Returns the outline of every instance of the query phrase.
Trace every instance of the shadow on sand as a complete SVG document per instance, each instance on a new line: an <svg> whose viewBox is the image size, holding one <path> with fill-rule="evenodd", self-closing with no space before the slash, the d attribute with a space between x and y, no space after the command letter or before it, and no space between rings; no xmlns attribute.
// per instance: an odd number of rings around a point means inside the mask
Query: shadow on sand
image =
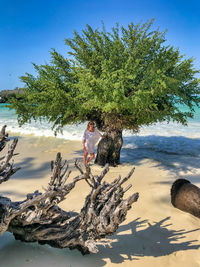
<svg viewBox="0 0 200 267"><path fill-rule="evenodd" d="M2 266L13 266L18 267L37 266L80 267L89 266L93 267L98 266L105 266L109 262L119 264L128 261L142 260L142 257L160 257L172 254L179 251L196 250L200 248L199 241L189 237L192 232L199 232L200 228L187 231L185 229L175 230L170 222L170 217L166 217L158 222L150 223L150 221L138 218L127 224L120 226L116 234L105 241L105 247L99 244L99 253L82 256L79 251L66 249L60 249L52 248L46 245L42 246L35 243L25 243L14 240L13 236L9 233L4 233L0 238L0 262ZM184 143L189 144L187 149L182 151L179 149L176 154L174 147L170 149L173 140L169 137L162 137L160 142L165 142L165 146L168 147L168 152L159 150L159 142L155 145L151 147L148 145L141 146L142 141L148 143L144 137L139 137L134 148L126 146L122 149L121 160L122 164L140 165L144 159L151 159L157 167L167 170L169 170L178 175L181 172L187 172L194 168L199 168L200 164L200 159L198 155L198 151L200 144L200 139L193 139L178 137L176 139L180 147ZM22 169L13 175L13 179L41 178L45 174L50 173L50 161L43 162L38 168L33 167L35 158L29 157L17 163ZM76 151L77 158L82 159L82 150ZM125 143L127 144L133 141L126 136ZM190 153L190 144L191 149L195 148L195 154ZM194 180L199 179L197 174L193 176ZM71 166L74 160L70 158L69 162ZM172 183L168 180L158 183ZM110 243L111 247L107 247L106 243ZM23 171L23 176L19 173ZM187 237L187 241L183 240Z"/></svg>
<svg viewBox="0 0 200 267"><path fill-rule="evenodd" d="M153 135L149 136L124 137L124 146L121 152L121 164L125 163L127 164L131 163L135 165L140 165L143 159L150 159L158 163L155 165L164 169L176 171L189 171L193 168L199 168L200 156L200 139L194 139L181 136L157 136Z"/></svg>
<svg viewBox="0 0 200 267"><path fill-rule="evenodd" d="M131 165L138 166L143 164L143 160L147 159L151 160L154 164L154 166L159 168L163 170L167 170L178 176L182 172L193 172L195 168L200 170L200 139L194 139L181 136L158 136L152 135L150 136L138 136L124 137L124 142L123 146L121 150L121 158L120 160L121 164ZM77 150L76 153L77 158L82 161L83 150Z"/></svg>
<svg viewBox="0 0 200 267"><path fill-rule="evenodd" d="M142 257L159 257L169 255L176 252L190 250L195 250L200 248L200 244L197 244L197 240L183 241L189 233L200 231L200 228L189 231L185 231L184 229L177 230L173 230L173 226L170 222L170 217L166 217L158 222L151 224L148 220L136 219L130 223L120 226L116 234L105 241L105 244L110 243L111 247L99 245L99 254L91 254L82 256L79 251L66 249L58 249L52 248L46 245L42 246L35 243L24 243L19 241L15 241L11 234L7 233L0 237L0 261L3 266L13 266L13 265L22 267L29 266L54 266L54 264L59 267L69 266L74 267L80 267L89 266L93 267L106 265L107 260L113 263L119 264L128 261L142 260Z"/></svg>
<svg viewBox="0 0 200 267"><path fill-rule="evenodd" d="M144 159L150 159L154 164L154 166L164 170L167 170L178 176L182 173L186 173L200 168L200 139L194 139L188 138L181 136L174 136L170 137L162 136L132 136L130 137L124 137L124 145L121 151L121 164L131 165L138 166L142 164ZM23 177L28 177L25 179L39 178L46 174L50 174L50 162L49 160L42 163L39 167L35 167L35 157L28 157L15 164L16 167L22 167L17 173L13 175L13 179L23 179ZM73 171L73 168L75 159L76 158L82 162L83 158L83 151L78 149L75 153L75 158L73 159L62 158L67 160ZM56 157L56 151L53 159L53 161Z"/></svg>
<svg viewBox="0 0 200 267"><path fill-rule="evenodd" d="M152 224L147 220L142 220L140 217L131 222L125 225L120 226L115 236L110 240L115 239L111 244L112 246L111 251L112 249L115 253L108 252L106 256L110 257L111 262L120 263L127 259L130 260L138 260L144 256L158 257L172 254L172 253L185 250L196 249L200 248L200 244L196 245L199 240L192 240L183 242L179 242L183 239L191 232L200 231L200 228L189 231L185 231L184 229L178 230L173 230L172 224L170 222L170 217L166 217L166 218L158 222ZM125 231L129 231L131 233L122 233ZM104 255L106 253L104 250Z"/></svg>

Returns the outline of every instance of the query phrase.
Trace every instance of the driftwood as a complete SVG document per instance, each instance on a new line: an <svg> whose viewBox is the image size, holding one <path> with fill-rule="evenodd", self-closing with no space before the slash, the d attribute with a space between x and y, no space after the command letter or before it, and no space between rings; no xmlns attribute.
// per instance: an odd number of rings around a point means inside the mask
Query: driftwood
<svg viewBox="0 0 200 267"><path fill-rule="evenodd" d="M13 158L13 153L17 144L18 140L16 139L14 139L12 143L9 147L8 150L7 155L0 159L0 184L3 182L7 181L10 177L12 175L20 168L13 168L13 164L11 163L10 163L12 156ZM8 136L8 135L5 130L6 129L6 125L4 126L3 126L1 131L0 134L0 152L5 147L6 143L7 142L9 141Z"/></svg>
<svg viewBox="0 0 200 267"><path fill-rule="evenodd" d="M76 160L75 165L81 174L73 178L72 182L66 183L71 173L67 162L62 162L61 154L58 153L55 161L51 161L51 175L49 184L43 193L36 191L34 193L28 194L25 200L18 202L13 202L8 198L0 196L0 234L8 231L12 233L17 240L28 242L37 242L41 244L48 244L53 247L62 248L79 249L83 254L91 252L97 253L99 240L107 235L111 235L117 230L119 226L125 219L127 212L133 203L137 201L139 194L135 193L126 199L123 199L125 192L131 188L131 184L123 190L122 185L133 175L134 167L124 179L120 177L109 183L102 181L104 177L109 170L109 166L107 164L99 176L93 176L88 165L84 173L80 165ZM83 207L79 213L61 210L57 205L66 198L66 197L80 180L85 180L91 188L90 192L87 196ZM3 159L0 159L0 183L4 182L9 179L11 175L17 171L10 162L17 143L17 138L12 143Z"/></svg>
<svg viewBox="0 0 200 267"><path fill-rule="evenodd" d="M0 135L0 151L2 151L3 150L5 146L7 141L8 141L8 135L5 130L6 130L6 125L4 125L1 130Z"/></svg>
<svg viewBox="0 0 200 267"><path fill-rule="evenodd" d="M177 179L173 184L171 188L171 202L173 206L183 211L190 213L195 216L199 218L200 218L200 188L190 183L188 180L184 179Z"/></svg>

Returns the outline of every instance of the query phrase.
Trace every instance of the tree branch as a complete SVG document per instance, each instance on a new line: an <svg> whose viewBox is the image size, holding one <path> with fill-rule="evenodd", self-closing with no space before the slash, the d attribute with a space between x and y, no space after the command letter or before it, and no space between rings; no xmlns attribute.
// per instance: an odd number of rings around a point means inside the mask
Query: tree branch
<svg viewBox="0 0 200 267"><path fill-rule="evenodd" d="M2 151L3 150L5 146L7 141L8 141L8 134L6 132L6 127L8 126L4 125L1 130L0 135L0 151Z"/></svg>
<svg viewBox="0 0 200 267"><path fill-rule="evenodd" d="M13 168L13 164L11 163L10 162L17 144L18 140L16 139L15 138L9 147L8 146L8 151L6 155L2 158L1 157L0 164L0 184L8 180L16 171L20 169L21 168ZM0 147L3 147L2 143L6 142L4 141L6 140L2 139L0 141ZM3 128L3 134L7 136L8 137L7 133L6 135L5 133L5 125Z"/></svg>

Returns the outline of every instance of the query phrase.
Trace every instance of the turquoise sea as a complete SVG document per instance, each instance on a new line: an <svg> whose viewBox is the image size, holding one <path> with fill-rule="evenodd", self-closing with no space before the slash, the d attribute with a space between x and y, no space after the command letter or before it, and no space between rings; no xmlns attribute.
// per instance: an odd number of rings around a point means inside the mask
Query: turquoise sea
<svg viewBox="0 0 200 267"><path fill-rule="evenodd" d="M130 131L123 131L124 141L123 147L126 154L126 156L134 151L135 157L139 150L139 155L146 157L152 156L152 153L157 152L168 154L198 156L200 155L200 109L196 107L194 119L189 119L188 126L183 126L183 125L171 122L169 124L165 123L159 123L146 127L142 127L138 134L134 134ZM36 136L54 136L54 132L50 129L52 125L45 121L41 122L33 122L29 124L25 124L20 128L17 122L17 117L14 110L10 110L5 104L0 104L0 128L6 124L9 134L15 133L24 134L32 134ZM64 127L63 134L58 134L56 138L61 138L69 140L81 140L86 124L81 124L77 125L69 125ZM123 156L123 150L122 152L122 158Z"/></svg>

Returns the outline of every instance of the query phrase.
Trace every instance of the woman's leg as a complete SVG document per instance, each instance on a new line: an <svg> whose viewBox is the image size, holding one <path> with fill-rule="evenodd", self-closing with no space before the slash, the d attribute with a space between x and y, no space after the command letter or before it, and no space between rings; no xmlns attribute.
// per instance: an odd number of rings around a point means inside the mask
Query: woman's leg
<svg viewBox="0 0 200 267"><path fill-rule="evenodd" d="M90 153L90 156L88 160L87 159L87 163L88 163L92 160L94 159L95 155L94 153Z"/></svg>
<svg viewBox="0 0 200 267"><path fill-rule="evenodd" d="M83 162L84 165L88 164L87 163L87 159L88 153L85 149L84 153Z"/></svg>

